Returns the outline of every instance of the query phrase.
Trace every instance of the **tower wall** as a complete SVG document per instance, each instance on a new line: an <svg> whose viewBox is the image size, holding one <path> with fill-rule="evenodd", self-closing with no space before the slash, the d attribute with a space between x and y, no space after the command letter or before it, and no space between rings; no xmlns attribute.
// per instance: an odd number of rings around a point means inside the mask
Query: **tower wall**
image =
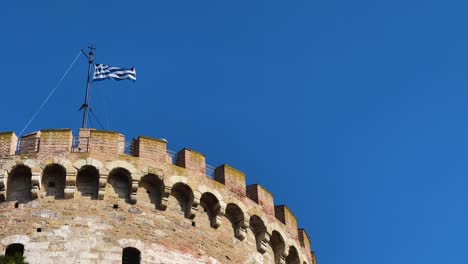
<svg viewBox="0 0 468 264"><path fill-rule="evenodd" d="M310 248L310 241L304 230L297 228L297 221L292 212L284 205L274 206L273 195L263 187L257 184L246 186L244 173L227 165L222 165L215 169L214 176L208 177L204 155L188 149L183 149L172 158L174 154L167 152L167 141L142 136L126 141L124 135L114 132L84 129L74 138L70 129L42 130L28 135L18 140L13 132L0 133L0 207L2 223L0 230L0 253L13 243L22 243L25 247L25 256L30 263L76 263L80 260L89 263L120 263L123 254L131 247L140 252L142 263L316 263Z"/></svg>

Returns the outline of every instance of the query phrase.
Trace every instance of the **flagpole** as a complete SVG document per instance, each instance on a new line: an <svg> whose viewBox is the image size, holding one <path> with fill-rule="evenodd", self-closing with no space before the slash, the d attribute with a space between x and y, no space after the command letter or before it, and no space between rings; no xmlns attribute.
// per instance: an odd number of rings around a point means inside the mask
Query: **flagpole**
<svg viewBox="0 0 468 264"><path fill-rule="evenodd" d="M86 87L86 91L85 96L84 103L81 108L83 109L83 113L82 128L86 128L88 115L89 109L89 103L88 105L89 97L90 80L91 70L91 66L93 63L93 57L95 48L92 45L88 48L90 49L88 55L83 51L83 53L87 56L88 60L88 71Z"/></svg>

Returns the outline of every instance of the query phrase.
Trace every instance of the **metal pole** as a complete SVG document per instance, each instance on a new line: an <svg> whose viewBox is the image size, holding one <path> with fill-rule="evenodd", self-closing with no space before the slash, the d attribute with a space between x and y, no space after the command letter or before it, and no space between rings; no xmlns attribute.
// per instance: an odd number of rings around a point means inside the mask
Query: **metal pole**
<svg viewBox="0 0 468 264"><path fill-rule="evenodd" d="M91 70L91 66L93 63L93 54L94 56L93 50L95 50L96 49L92 46L88 48L90 49L88 56L88 63L89 61L88 68L88 72L85 97L84 103L81 108L83 109L83 113L82 128L86 128L87 121L89 109L89 103L88 105L89 96L90 80Z"/></svg>

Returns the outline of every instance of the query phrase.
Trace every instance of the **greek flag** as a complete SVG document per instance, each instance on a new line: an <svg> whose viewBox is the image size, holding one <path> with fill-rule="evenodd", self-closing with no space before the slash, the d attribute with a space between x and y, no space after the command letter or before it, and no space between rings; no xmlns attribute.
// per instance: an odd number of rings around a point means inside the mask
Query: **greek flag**
<svg viewBox="0 0 468 264"><path fill-rule="evenodd" d="M106 79L111 78L109 79L119 80L130 79L134 81L136 81L136 72L135 68L128 69L124 68L116 67L111 66L102 64L95 64L94 72L93 81L97 81Z"/></svg>

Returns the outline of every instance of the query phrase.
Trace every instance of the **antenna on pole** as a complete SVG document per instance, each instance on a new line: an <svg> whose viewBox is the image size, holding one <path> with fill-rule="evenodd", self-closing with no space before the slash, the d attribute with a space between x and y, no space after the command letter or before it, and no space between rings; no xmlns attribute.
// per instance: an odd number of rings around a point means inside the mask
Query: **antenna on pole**
<svg viewBox="0 0 468 264"><path fill-rule="evenodd" d="M91 70L91 65L94 64L93 57L94 59L94 53L95 47L92 45L87 48L89 48L89 52L87 55L82 49L83 54L88 58L89 65L88 63L88 73L87 77L86 90L84 102L80 109L80 110L83 109L83 113L82 128L86 128L88 115L89 109L89 103L88 105L89 97L90 80Z"/></svg>

